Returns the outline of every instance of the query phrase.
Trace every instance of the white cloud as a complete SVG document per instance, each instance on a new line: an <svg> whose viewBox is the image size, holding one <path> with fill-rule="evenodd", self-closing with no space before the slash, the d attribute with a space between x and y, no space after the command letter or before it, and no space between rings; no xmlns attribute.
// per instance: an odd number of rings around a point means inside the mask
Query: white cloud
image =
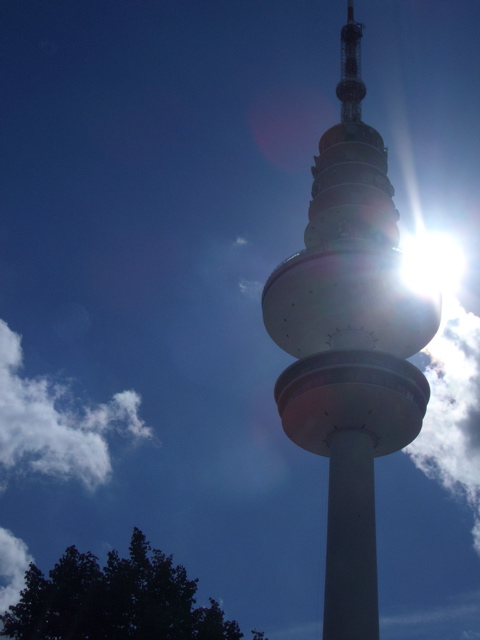
<svg viewBox="0 0 480 640"><path fill-rule="evenodd" d="M440 604L431 608L381 616L380 621L381 636L386 640L395 640L407 637L422 640L435 637L442 638L456 638L460 640L472 640L480 635L470 629L465 630L466 626L478 629L478 624L480 609L478 592L461 593L454 597L446 599Z"/></svg>
<svg viewBox="0 0 480 640"><path fill-rule="evenodd" d="M240 236L238 236L234 242L233 244L236 246L243 246L247 244L248 244L248 240Z"/></svg>
<svg viewBox="0 0 480 640"><path fill-rule="evenodd" d="M381 619L381 626L386 629L391 627L398 629L408 627L418 627L426 625L430 625L456 619L464 620L466 616L474 615L478 615L479 611L479 606L472 603L461 605L445 605L441 607L432 609L391 616L383 616Z"/></svg>
<svg viewBox="0 0 480 640"><path fill-rule="evenodd" d="M473 530L475 548L480 555L480 318L464 310L456 300L446 300L442 328L425 351L431 356L431 363L425 372L430 384L432 394L421 434L406 450L416 465L428 476L437 480L451 492L465 496L473 511L475 522Z"/></svg>
<svg viewBox="0 0 480 640"><path fill-rule="evenodd" d="M302 640L318 640L322 626L321 620L316 622L306 622L289 628L268 633L269 640L298 640L298 638L302 638Z"/></svg>
<svg viewBox="0 0 480 640"><path fill-rule="evenodd" d="M113 432L128 435L135 439L151 438L152 432L138 416L140 397L133 390L115 394L110 402L91 407L85 406L79 408L71 399L68 387L52 383L47 377L31 379L21 377L18 372L22 360L21 337L12 331L4 321L0 320L0 465L7 471L28 469L47 475L65 479L73 478L79 480L90 489L107 481L111 471L111 463L106 436Z"/></svg>
<svg viewBox="0 0 480 640"><path fill-rule="evenodd" d="M242 278L238 283L241 293L247 297L256 300L260 300L263 289L263 284L258 281L247 280Z"/></svg>
<svg viewBox="0 0 480 640"><path fill-rule="evenodd" d="M385 640L402 640L406 637L421 640L429 640L435 637L462 640L475 640L480 637L478 630L478 622L480 613L479 592L461 593L454 597L446 599L436 606L426 609L420 609L380 616L380 635ZM322 620L304 622L292 627L267 633L270 640L316 640L321 637Z"/></svg>
<svg viewBox="0 0 480 640"><path fill-rule="evenodd" d="M7 529L0 528L0 576L7 582L6 586L0 587L0 613L5 612L9 606L17 603L19 599L19 595L25 584L24 577L29 565L33 560L29 553L26 544L21 540L17 538Z"/></svg>

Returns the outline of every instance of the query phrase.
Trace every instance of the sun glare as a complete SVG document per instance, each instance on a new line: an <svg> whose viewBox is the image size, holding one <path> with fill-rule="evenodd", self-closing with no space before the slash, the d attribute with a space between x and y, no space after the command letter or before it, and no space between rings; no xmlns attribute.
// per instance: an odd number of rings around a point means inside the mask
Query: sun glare
<svg viewBox="0 0 480 640"><path fill-rule="evenodd" d="M443 295L453 295L458 291L465 268L465 257L461 248L451 237L441 234L432 234L422 233L407 239L403 251L404 258L403 269L403 277L407 284L417 291L428 294L440 290Z"/></svg>

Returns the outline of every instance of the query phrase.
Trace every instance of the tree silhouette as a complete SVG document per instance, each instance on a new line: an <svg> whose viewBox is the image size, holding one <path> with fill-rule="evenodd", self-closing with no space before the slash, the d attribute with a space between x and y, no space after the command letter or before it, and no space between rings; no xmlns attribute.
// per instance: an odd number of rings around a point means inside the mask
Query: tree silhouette
<svg viewBox="0 0 480 640"><path fill-rule="evenodd" d="M135 527L132 535L128 558L120 558L116 551L109 552L105 568L100 569L97 558L90 553L80 553L74 545L68 548L46 578L32 562L26 574L26 584L18 604L13 606L0 618L3 624L0 636L22 640L240 640L243 636L236 621L227 621L217 601L210 599L210 607L196 607L197 580L189 580L183 566L174 566L172 557L152 548L143 533ZM252 631L252 640L267 640L262 632Z"/></svg>

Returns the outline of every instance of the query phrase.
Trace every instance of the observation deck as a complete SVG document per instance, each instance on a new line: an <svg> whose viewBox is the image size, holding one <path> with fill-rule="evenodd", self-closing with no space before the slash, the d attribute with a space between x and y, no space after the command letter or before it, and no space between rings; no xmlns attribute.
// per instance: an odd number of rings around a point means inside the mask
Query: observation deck
<svg viewBox="0 0 480 640"><path fill-rule="evenodd" d="M439 292L427 296L413 291L401 278L403 254L395 249L381 249L373 242L347 240L328 251L310 249L299 252L284 262L272 273L265 286L262 300L264 323L271 338L286 352L297 358L301 358L325 351L340 349L361 349L385 351L401 358L408 358L423 348L433 338L438 328L441 303Z"/></svg>
<svg viewBox="0 0 480 640"><path fill-rule="evenodd" d="M285 433L295 444L318 455L329 456L331 438L342 431L360 431L368 434L372 439L373 453L375 457L387 455L408 445L419 433L430 395L429 385L424 375L410 363L386 353L359 350L328 352L305 358L287 368L280 376L275 387L275 397Z"/></svg>

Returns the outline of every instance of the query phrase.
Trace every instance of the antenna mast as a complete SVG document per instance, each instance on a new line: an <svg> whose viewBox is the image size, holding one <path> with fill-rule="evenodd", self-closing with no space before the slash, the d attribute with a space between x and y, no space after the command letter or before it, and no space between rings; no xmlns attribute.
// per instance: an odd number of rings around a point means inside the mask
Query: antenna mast
<svg viewBox="0 0 480 640"><path fill-rule="evenodd" d="M361 41L364 25L361 23L356 23L354 19L354 11L353 0L348 0L348 11L347 24L341 29L341 79L336 88L336 92L337 96L342 103L341 114L341 118L342 122L361 122L361 102L366 94L366 87L361 78Z"/></svg>

